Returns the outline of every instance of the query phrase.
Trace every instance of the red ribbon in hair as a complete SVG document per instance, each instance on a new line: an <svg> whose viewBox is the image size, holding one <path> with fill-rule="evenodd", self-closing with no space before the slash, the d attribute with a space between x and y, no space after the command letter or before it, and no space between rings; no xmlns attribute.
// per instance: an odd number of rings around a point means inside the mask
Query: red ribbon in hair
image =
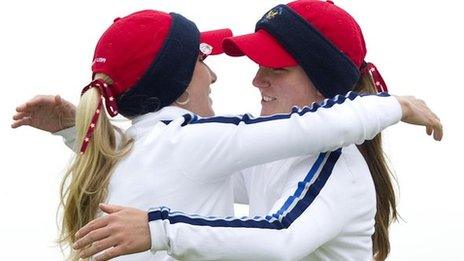
<svg viewBox="0 0 464 261"><path fill-rule="evenodd" d="M101 112L103 101L104 99L106 109L109 115L112 117L116 116L118 113L118 108L116 100L111 90L111 85L109 85L104 81L100 79L96 79L88 85L84 87L81 93L81 96L87 91L91 88L97 88L100 94L100 99L95 112L93 116L90 124L88 128L85 136L80 150L80 154L84 154L87 148L89 143L92 136Z"/></svg>
<svg viewBox="0 0 464 261"><path fill-rule="evenodd" d="M361 69L361 73L364 77L364 75L369 75L372 82L376 88L377 92L388 92L388 89L386 84L378 70L375 65L369 62L369 63L364 62L364 63Z"/></svg>

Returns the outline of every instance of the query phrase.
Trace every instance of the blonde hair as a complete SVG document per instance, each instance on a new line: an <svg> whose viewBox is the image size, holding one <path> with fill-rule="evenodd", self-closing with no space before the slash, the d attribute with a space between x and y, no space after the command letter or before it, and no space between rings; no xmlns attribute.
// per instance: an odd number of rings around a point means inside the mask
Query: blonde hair
<svg viewBox="0 0 464 261"><path fill-rule="evenodd" d="M113 169L117 162L129 152L132 148L133 140L129 140L119 128L112 125L103 109L100 114L91 140L85 153L81 155L77 152L81 145L90 123L100 100L100 94L97 88L91 88L82 95L76 113L76 127L77 131L75 148L76 152L65 175L61 184L60 195L63 208L63 216L61 226L61 232L59 243L63 246L71 246L75 241L75 233L86 224L90 221L95 218L98 212L98 204L104 201L107 197L109 180ZM67 260L79 260L78 254L71 249L71 254ZM109 84L113 82L105 75L97 75L97 77L102 79ZM118 132L122 138L119 146L116 145L116 132Z"/></svg>

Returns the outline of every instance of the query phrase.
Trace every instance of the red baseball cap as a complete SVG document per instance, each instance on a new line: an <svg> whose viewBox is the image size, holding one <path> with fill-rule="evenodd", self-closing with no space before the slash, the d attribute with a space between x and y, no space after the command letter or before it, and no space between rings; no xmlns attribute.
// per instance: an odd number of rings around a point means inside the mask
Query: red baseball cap
<svg viewBox="0 0 464 261"><path fill-rule="evenodd" d="M93 73L106 73L113 81L113 92L116 96L121 94L136 85L139 80L149 71L150 67L157 59L166 54L166 48L163 47L173 30L176 29L178 34L186 33L187 29L179 25L174 28L175 15L153 10L144 10L129 15L122 18L116 18L113 23L105 32L100 39L95 50L92 66ZM219 30L209 31L200 33L200 43L207 44L207 48L203 48L202 52L206 52L210 49L209 55L215 55L223 53L222 45L221 44L224 38L232 36L231 29L221 29ZM198 51L201 46L197 46Z"/></svg>
<svg viewBox="0 0 464 261"><path fill-rule="evenodd" d="M221 54L223 50L221 44L224 38L232 36L231 30L224 29L200 33L193 22L178 14L168 13L152 10L143 10L121 18L116 18L111 26L104 32L96 46L92 66L92 74L103 73L112 79L113 83L109 84L99 79L93 81L83 89L82 94L91 88L97 88L102 96L86 133L80 152L84 153L90 141L103 104L111 117L120 113L127 117L133 117L158 110L173 103L185 90L191 81L196 63L199 55L203 56Z"/></svg>
<svg viewBox="0 0 464 261"><path fill-rule="evenodd" d="M347 55L350 59L358 68L361 67L363 61L366 54L366 48L361 29L352 16L331 1L305 0L299 0L287 4L287 6L295 12L305 21L315 29L325 38L333 44L338 50ZM227 38L223 41L223 48L225 53L231 56L241 56L245 55L258 64L265 67L276 68L295 66L299 64L296 58L289 53L278 39L272 35L265 29L258 29L255 33ZM270 10L263 18L274 18L272 17L280 14L274 10ZM300 39L307 41L308 48L311 48L311 44L310 39ZM287 28L281 29L290 29L293 25L288 23Z"/></svg>
<svg viewBox="0 0 464 261"><path fill-rule="evenodd" d="M364 62L366 51L365 41L361 29L352 16L331 1L305 0L298 0L285 5L278 5L265 14L256 24L255 33L227 38L223 42L223 48L226 54L233 56L241 56L245 55L258 64L265 67L276 68L301 66L318 90L326 97L331 98L338 94L344 94L351 91L362 75L369 71L376 70L372 64ZM374 82L379 90L386 90L386 86L378 73L370 73L375 77Z"/></svg>
<svg viewBox="0 0 464 261"><path fill-rule="evenodd" d="M227 55L236 57L245 55L258 64L265 67L275 68L290 67L298 65L298 63L281 45L278 41L265 30L261 29L254 33L224 39L223 46L224 51Z"/></svg>

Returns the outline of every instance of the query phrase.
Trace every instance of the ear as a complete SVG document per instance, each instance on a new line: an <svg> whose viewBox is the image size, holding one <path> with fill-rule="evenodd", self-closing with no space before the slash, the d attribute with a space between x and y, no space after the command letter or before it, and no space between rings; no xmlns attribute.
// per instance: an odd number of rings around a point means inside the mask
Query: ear
<svg viewBox="0 0 464 261"><path fill-rule="evenodd" d="M180 97L176 99L175 104L176 104L180 107L185 107L190 101L189 92L187 91L185 91Z"/></svg>

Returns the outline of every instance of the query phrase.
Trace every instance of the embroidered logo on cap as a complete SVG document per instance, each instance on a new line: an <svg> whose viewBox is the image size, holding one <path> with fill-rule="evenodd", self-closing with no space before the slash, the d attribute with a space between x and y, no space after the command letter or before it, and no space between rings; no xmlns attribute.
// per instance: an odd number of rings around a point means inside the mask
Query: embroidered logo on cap
<svg viewBox="0 0 464 261"><path fill-rule="evenodd" d="M106 62L106 58L98 57L96 58L95 58L92 64L92 66L96 63L104 63Z"/></svg>
<svg viewBox="0 0 464 261"><path fill-rule="evenodd" d="M265 15L265 18L268 20L274 19L273 18L276 16L281 14L282 12L281 8L275 8L271 10Z"/></svg>

